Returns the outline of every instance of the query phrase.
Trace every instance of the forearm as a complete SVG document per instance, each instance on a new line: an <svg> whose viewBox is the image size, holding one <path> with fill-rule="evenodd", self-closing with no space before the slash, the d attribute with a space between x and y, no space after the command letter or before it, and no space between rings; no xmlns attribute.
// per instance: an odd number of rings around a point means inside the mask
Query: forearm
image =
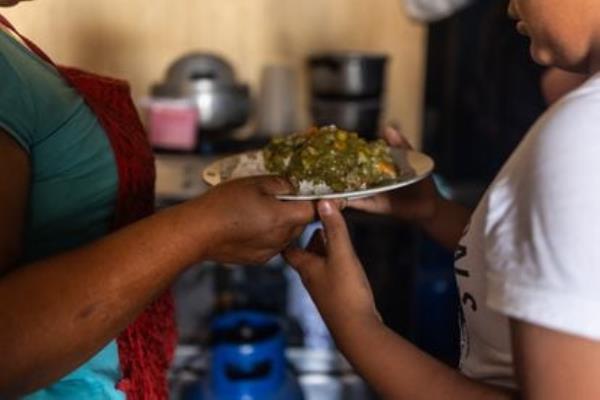
<svg viewBox="0 0 600 400"><path fill-rule="evenodd" d="M471 211L465 207L456 202L439 197L436 201L434 214L429 218L420 221L419 224L422 230L443 246L451 251L454 251L463 235L464 231L470 220Z"/></svg>
<svg viewBox="0 0 600 400"><path fill-rule="evenodd" d="M337 344L355 368L383 398L389 399L426 400L432 399L463 400L507 400L516 398L514 394L501 389L482 384L464 377L457 371L448 367L421 351L386 327L375 318L359 323L354 329L349 326L334 329Z"/></svg>
<svg viewBox="0 0 600 400"><path fill-rule="evenodd" d="M0 327L0 371L0 393L21 393L47 385L81 364L119 334L149 302L164 290L182 269L198 260L202 255L202 243L207 244L208 236L202 237L191 231L181 208L175 207L134 224L85 247L20 267L0 280Z"/></svg>

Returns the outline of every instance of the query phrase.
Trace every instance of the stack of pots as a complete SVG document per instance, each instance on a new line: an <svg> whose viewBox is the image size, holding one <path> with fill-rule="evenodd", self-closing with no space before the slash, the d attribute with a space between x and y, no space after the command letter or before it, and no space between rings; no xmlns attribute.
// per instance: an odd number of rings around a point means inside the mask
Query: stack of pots
<svg viewBox="0 0 600 400"><path fill-rule="evenodd" d="M311 56L308 61L311 96L310 101L311 114L314 124L321 126L333 124L343 129L356 132L367 138L373 138L377 136L383 104L387 57L379 54L349 52L345 53L327 53Z"/></svg>

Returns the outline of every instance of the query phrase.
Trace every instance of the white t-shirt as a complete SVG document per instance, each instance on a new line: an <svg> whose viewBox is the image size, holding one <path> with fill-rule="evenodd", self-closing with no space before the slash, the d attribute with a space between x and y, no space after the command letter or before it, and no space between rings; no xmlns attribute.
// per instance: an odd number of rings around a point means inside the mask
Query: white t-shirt
<svg viewBox="0 0 600 400"><path fill-rule="evenodd" d="M597 74L546 112L533 127L499 173L476 209L456 254L456 273L462 307L462 346L461 369L467 376L493 384L516 388L509 328L509 317L558 331L600 341L600 74Z"/></svg>

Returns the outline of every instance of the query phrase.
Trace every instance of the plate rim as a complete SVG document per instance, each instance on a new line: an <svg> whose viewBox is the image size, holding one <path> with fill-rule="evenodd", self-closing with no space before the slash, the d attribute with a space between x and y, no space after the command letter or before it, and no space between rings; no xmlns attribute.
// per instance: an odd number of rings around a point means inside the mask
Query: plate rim
<svg viewBox="0 0 600 400"><path fill-rule="evenodd" d="M435 161L428 155L420 151L412 149L406 149L392 148L392 151L396 150L405 151L409 163L409 153L422 158L428 165L427 169L421 174L418 173L409 179L387 185L379 186L367 189L348 192L322 194L300 195L275 195L277 199L285 201L306 201L342 199L356 199L369 197L381 193L394 190L414 184L425 179L432 174L435 167ZM216 183L208 175L214 174L221 164L227 160L246 154L255 154L263 150L258 149L229 155L214 161L202 170L202 178L208 185L215 186L221 183L220 175L216 177L220 181ZM274 176L274 175L265 174L264 176Z"/></svg>

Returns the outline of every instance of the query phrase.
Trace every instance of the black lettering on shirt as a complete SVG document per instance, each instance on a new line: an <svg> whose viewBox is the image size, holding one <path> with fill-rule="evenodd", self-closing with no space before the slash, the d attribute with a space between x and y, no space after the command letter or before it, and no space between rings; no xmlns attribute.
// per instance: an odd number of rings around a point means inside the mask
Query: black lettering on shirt
<svg viewBox="0 0 600 400"><path fill-rule="evenodd" d="M463 258L467 255L467 250L466 246L462 245L459 244L454 254L454 260L455 262Z"/></svg>
<svg viewBox="0 0 600 400"><path fill-rule="evenodd" d="M466 306L467 305L470 307L472 311L477 311L478 305L477 307L477 303L475 299L470 293L466 292L465 292L462 297L462 304Z"/></svg>

